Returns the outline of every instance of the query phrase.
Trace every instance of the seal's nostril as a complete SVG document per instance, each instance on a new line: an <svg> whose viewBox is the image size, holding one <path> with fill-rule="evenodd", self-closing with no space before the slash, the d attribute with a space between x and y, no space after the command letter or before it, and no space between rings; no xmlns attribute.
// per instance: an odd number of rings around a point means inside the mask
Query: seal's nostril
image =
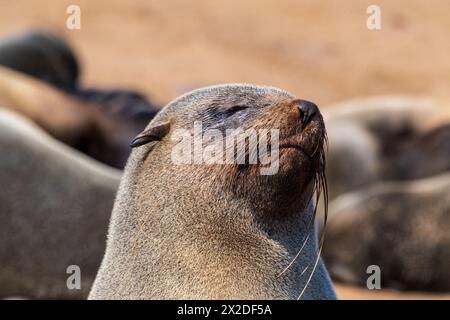
<svg viewBox="0 0 450 320"><path fill-rule="evenodd" d="M317 105L311 102L304 100L298 100L299 107L298 105L298 107L300 111L302 121L302 125L303 127L308 124L311 119L318 113L318 109Z"/></svg>

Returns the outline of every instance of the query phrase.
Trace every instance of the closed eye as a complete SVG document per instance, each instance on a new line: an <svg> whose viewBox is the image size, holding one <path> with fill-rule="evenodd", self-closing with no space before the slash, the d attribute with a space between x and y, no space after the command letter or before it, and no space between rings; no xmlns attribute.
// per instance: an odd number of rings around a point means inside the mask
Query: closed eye
<svg viewBox="0 0 450 320"><path fill-rule="evenodd" d="M205 116L217 119L218 121L222 121L230 117L231 117L239 112L249 108L248 106L242 105L235 105L228 108L223 107L221 108L216 108L208 110L207 115Z"/></svg>
<svg viewBox="0 0 450 320"><path fill-rule="evenodd" d="M236 105L227 109L225 112L226 115L231 115L238 112L243 110L248 109L248 106L242 105Z"/></svg>

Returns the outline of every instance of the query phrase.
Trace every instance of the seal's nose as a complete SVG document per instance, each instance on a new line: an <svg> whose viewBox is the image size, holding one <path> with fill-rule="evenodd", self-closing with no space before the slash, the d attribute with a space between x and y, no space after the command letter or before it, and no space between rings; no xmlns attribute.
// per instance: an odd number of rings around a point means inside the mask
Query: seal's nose
<svg viewBox="0 0 450 320"><path fill-rule="evenodd" d="M298 106L300 113L302 121L302 127L306 126L309 122L315 115L319 113L319 111L317 105L309 101L299 99L298 102Z"/></svg>

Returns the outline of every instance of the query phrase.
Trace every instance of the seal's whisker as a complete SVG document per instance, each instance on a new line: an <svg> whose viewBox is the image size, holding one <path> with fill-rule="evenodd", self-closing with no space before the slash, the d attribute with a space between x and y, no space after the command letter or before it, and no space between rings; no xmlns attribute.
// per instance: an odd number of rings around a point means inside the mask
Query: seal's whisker
<svg viewBox="0 0 450 320"><path fill-rule="evenodd" d="M319 247L312 272L310 274L308 280L297 299L297 300L301 299L311 280L317 268L318 263L319 263L322 250L324 242L326 227L327 222L328 218L328 187L325 172L326 163L325 152L326 148L326 144L325 144L321 154L321 167L319 171L319 175L318 180L319 180L320 188L323 193L324 213L324 223L321 236L320 235Z"/></svg>
<svg viewBox="0 0 450 320"><path fill-rule="evenodd" d="M309 239L314 227L314 225L317 209L317 204L319 200L321 192L320 191L320 187L319 178L317 174L314 179L314 186L313 195L316 194L316 197L314 211L312 216L308 223L307 232L306 238L305 239L300 249L288 265L288 266L284 268L280 274L277 276L279 277L285 273L294 263L300 255ZM311 198L308 202L308 203L311 201L312 197Z"/></svg>
<svg viewBox="0 0 450 320"><path fill-rule="evenodd" d="M309 266L306 266L302 272L301 272L300 276L301 276L308 270Z"/></svg>
<svg viewBox="0 0 450 320"><path fill-rule="evenodd" d="M278 277L282 276L294 263L297 259L303 250L306 244L309 240L311 232L308 232L308 233L300 249L288 265L283 269L281 273L278 274ZM314 219L311 219L309 224L308 225L308 230L310 229L313 224L312 221L313 223ZM303 271L302 274L304 273Z"/></svg>

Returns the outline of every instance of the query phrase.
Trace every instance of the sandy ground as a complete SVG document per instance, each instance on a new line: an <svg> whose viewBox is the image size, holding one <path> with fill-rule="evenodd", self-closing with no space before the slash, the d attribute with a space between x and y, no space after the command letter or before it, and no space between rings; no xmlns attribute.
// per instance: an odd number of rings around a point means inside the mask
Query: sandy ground
<svg viewBox="0 0 450 320"><path fill-rule="evenodd" d="M382 30L372 32L366 28L366 7L375 1L357 0L346 1L324 0L305 1L297 0L274 0L154 1L84 0L70 1L62 0L14 1L0 0L0 37L33 28L48 29L69 38L80 57L83 65L83 82L87 85L109 87L128 87L141 90L161 104L192 88L224 82L247 82L272 85L286 89L298 96L323 105L350 98L380 94L411 94L446 96L450 83L450 44L448 31L450 27L450 1L432 0L377 0L382 16ZM402 294L394 291L382 290L378 292L338 285L339 297L346 298L445 298L450 299L450 295ZM74 3L81 7L81 30L69 30L65 27L67 6Z"/></svg>
<svg viewBox="0 0 450 320"><path fill-rule="evenodd" d="M379 290L370 290L366 288L362 288L346 285L335 283L335 286L339 299L344 300L370 300L374 299L383 300L450 300L450 293L444 294L427 293L417 292L402 292L390 289L383 288Z"/></svg>
<svg viewBox="0 0 450 320"><path fill-rule="evenodd" d="M0 36L35 27L50 29L64 35L72 41L83 61L85 84L104 86L126 86L141 89L160 102L166 102L184 91L200 86L228 82L248 82L278 86L322 105L353 97L378 94L403 93L445 95L450 84L450 43L448 39L450 2L438 0L418 0L376 1L381 8L382 30L372 32L366 28L367 6L375 1L359 0L346 1L322 0L307 1L295 0L286 1L272 0L157 1L81 0L75 1L81 7L81 30L69 30L65 28L67 6L75 2L66 0L9 1L1 0Z"/></svg>

